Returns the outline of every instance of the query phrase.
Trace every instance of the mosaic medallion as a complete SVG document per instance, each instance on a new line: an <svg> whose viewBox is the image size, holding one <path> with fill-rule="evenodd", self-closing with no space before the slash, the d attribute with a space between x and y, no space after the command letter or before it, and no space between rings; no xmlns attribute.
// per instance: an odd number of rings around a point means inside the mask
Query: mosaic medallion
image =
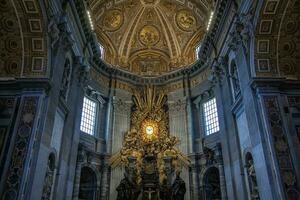
<svg viewBox="0 0 300 200"><path fill-rule="evenodd" d="M176 16L176 22L179 28L186 31L190 31L194 29L196 24L196 19L190 11L186 10L182 10L178 12Z"/></svg>
<svg viewBox="0 0 300 200"><path fill-rule="evenodd" d="M118 30L123 23L123 16L120 10L114 9L115 10L111 10L107 11L103 18L103 24L105 29L109 31L113 31Z"/></svg>
<svg viewBox="0 0 300 200"><path fill-rule="evenodd" d="M154 26L150 25L145 25L141 30L139 34L139 38L141 42L142 43L147 46L151 46L156 44L159 40L159 33L158 29Z"/></svg>

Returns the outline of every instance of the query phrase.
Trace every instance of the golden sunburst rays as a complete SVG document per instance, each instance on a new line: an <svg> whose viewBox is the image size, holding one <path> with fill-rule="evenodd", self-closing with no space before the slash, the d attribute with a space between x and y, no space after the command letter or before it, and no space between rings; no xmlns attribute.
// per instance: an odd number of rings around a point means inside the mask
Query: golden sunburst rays
<svg viewBox="0 0 300 200"><path fill-rule="evenodd" d="M136 91L134 94L133 100L135 104L139 110L147 111L148 112L156 110L164 105L166 101L166 97L164 93L162 91L156 90L158 89L154 86L148 85L140 92Z"/></svg>
<svg viewBox="0 0 300 200"><path fill-rule="evenodd" d="M122 148L121 148L120 152L112 156L110 160L111 167L124 166L128 166L130 157L134 157L136 161L136 168L138 176L138 180L141 180L141 172L143 163L143 159L145 155L155 156L157 161L157 167L159 170L160 181L162 181L166 178L164 160L169 158L172 159L172 165L178 173L182 167L188 167L190 164L190 160L175 147L179 142L178 138L169 134L168 120L169 122L168 112L165 106L167 98L165 94L154 86L149 85L135 92L133 99L136 107L131 114L131 128L125 136Z"/></svg>

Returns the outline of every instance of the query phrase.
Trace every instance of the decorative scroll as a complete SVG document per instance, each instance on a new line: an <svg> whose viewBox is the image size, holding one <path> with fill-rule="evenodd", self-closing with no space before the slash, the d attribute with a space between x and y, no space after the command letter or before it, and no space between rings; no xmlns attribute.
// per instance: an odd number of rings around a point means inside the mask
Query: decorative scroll
<svg viewBox="0 0 300 200"><path fill-rule="evenodd" d="M266 111L270 128L274 143L276 156L278 160L279 169L287 197L290 199L299 199L299 192L297 188L297 183L295 171L291 158L290 152L287 139L286 134L284 130L282 119L280 112L279 104L276 96L267 96L263 98L266 107Z"/></svg>
<svg viewBox="0 0 300 200"><path fill-rule="evenodd" d="M23 107L21 107L21 111L20 116L16 124L17 130L14 146L6 180L5 190L4 194L2 198L5 200L7 199L12 200L17 199L20 191L21 184L22 178L25 168L26 158L28 158L29 146L31 138L33 132L34 120L36 116L39 97L35 96L30 97L25 97L23 100Z"/></svg>

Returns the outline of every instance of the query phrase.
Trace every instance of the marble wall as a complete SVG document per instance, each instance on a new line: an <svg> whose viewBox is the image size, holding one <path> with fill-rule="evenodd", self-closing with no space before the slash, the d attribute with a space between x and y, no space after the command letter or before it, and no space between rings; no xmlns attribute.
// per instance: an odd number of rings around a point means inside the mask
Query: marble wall
<svg viewBox="0 0 300 200"><path fill-rule="evenodd" d="M130 130L130 119L132 103L131 100L131 95L129 94L119 94L121 95L114 96L113 99L113 107L112 122L111 143L111 147L110 151L111 155L118 153L122 146L124 137L126 133L126 132ZM124 168L122 167L116 167L118 168L111 169L110 178L110 187L109 198L112 199L116 199L117 197L117 193L116 189L120 182L124 177Z"/></svg>

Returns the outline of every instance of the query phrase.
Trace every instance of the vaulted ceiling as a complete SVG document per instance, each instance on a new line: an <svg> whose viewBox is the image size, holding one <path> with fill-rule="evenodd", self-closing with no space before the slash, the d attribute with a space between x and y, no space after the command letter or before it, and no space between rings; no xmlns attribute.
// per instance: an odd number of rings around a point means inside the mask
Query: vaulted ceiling
<svg viewBox="0 0 300 200"><path fill-rule="evenodd" d="M105 49L104 60L108 63L127 71L144 76L157 76L180 68L189 65L195 61L195 48L202 39L205 33L209 18L214 6L214 0L88 0L88 5L91 12L96 34L98 39Z"/></svg>

